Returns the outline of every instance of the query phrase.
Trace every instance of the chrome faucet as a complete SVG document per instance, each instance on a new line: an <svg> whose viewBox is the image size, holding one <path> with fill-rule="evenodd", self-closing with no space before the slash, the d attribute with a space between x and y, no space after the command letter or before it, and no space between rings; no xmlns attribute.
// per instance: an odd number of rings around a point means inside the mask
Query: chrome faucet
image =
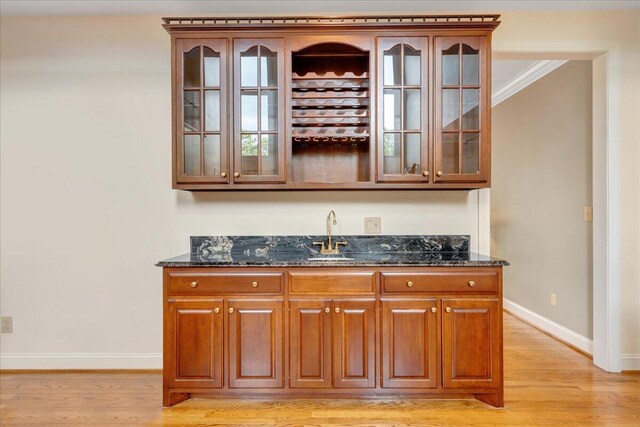
<svg viewBox="0 0 640 427"><path fill-rule="evenodd" d="M346 241L335 242L335 245L332 244L332 225L337 225L336 213L332 210L328 213L327 220L328 244L325 248L325 241L317 242L313 242L314 245L321 245L320 254L339 254L339 245L346 245L349 243Z"/></svg>

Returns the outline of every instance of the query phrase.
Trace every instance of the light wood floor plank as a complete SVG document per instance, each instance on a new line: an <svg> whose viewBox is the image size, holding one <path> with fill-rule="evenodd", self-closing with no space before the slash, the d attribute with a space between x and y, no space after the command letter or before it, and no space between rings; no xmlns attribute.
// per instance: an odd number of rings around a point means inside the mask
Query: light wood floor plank
<svg viewBox="0 0 640 427"><path fill-rule="evenodd" d="M252 426L466 426L640 426L640 373L608 374L593 366L590 359L510 315L505 314L505 409L496 409L475 400L316 400L310 399L284 400L192 399L168 409L161 409L161 374L140 372L0 373L0 422L1 426L116 425L183 426L187 425Z"/></svg>

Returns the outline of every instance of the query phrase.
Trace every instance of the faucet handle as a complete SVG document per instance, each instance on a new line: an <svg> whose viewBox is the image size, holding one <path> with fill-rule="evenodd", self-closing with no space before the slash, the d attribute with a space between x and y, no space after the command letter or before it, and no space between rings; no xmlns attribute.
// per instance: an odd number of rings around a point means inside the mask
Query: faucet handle
<svg viewBox="0 0 640 427"><path fill-rule="evenodd" d="M339 245L348 245L348 242L346 241L338 241L340 242L335 242L336 248Z"/></svg>
<svg viewBox="0 0 640 427"><path fill-rule="evenodd" d="M318 242L319 241L315 241L311 243L314 245L320 245L322 250L325 250L325 243L324 241Z"/></svg>

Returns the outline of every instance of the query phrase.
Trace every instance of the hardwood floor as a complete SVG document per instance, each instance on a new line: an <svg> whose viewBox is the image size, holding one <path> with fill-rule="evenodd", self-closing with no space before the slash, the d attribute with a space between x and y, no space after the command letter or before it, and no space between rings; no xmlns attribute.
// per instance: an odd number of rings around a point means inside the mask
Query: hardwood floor
<svg viewBox="0 0 640 427"><path fill-rule="evenodd" d="M419 425L442 426L569 426L583 425L640 426L640 373L608 374L594 367L588 358L510 315L505 313L505 409L496 409L475 400L239 400L192 399L163 411L162 406L161 373L129 372L105 373L0 373L0 425L26 425L227 425L282 426L376 425L380 426Z"/></svg>

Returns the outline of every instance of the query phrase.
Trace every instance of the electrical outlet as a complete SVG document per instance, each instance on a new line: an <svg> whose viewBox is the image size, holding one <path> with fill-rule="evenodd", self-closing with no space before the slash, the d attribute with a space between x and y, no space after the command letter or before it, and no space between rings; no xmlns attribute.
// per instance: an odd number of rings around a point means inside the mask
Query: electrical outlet
<svg viewBox="0 0 640 427"><path fill-rule="evenodd" d="M593 208L591 207L584 207L583 216L584 222L592 222L593 220Z"/></svg>
<svg viewBox="0 0 640 427"><path fill-rule="evenodd" d="M4 317L1 317L1 333L12 333L13 331L13 318L8 316Z"/></svg>
<svg viewBox="0 0 640 427"><path fill-rule="evenodd" d="M557 295L555 293L551 293L550 298L550 302L552 306L556 306L557 304Z"/></svg>
<svg viewBox="0 0 640 427"><path fill-rule="evenodd" d="M381 218L379 217L365 217L364 219L365 231L364 229L365 234L381 234Z"/></svg>

